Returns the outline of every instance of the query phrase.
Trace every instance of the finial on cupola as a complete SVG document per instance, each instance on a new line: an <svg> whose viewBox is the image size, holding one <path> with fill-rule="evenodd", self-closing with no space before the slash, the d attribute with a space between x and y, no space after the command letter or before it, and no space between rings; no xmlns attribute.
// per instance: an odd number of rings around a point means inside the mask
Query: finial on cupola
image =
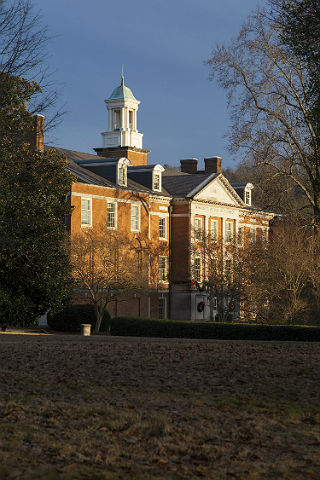
<svg viewBox="0 0 320 480"><path fill-rule="evenodd" d="M121 86L124 86L124 66L122 63L122 73Z"/></svg>

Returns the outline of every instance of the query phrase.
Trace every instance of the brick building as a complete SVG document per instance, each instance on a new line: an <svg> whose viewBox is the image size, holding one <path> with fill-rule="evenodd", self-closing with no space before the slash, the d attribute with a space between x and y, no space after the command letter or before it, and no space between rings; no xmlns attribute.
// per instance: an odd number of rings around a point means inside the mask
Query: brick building
<svg viewBox="0 0 320 480"><path fill-rule="evenodd" d="M125 314L190 320L215 319L215 312L209 311L206 293L195 289L193 280L200 284L206 279L206 259L191 253L195 232L203 232L215 237L223 248L237 236L240 242L253 241L258 237L267 237L272 214L258 210L251 205L252 184L241 184L231 185L221 172L221 157L204 158L204 170L198 170L198 159L181 159L181 171L156 164L148 166L147 157L149 151L142 148L143 135L137 130L137 115L139 102L125 85L122 77L121 85L115 88L111 96L105 101L108 112L108 130L102 133L102 146L94 149L97 155L62 149L56 149L67 155L70 171L78 178L72 187L71 198L72 212L70 224L71 239L74 233L100 225L127 233L132 240L144 245L153 245L157 254L155 260L157 281L150 281L150 291L130 296L126 302L114 302L110 307L111 316ZM197 307L200 300L206 305L200 313ZM193 269L196 261L197 269Z"/></svg>

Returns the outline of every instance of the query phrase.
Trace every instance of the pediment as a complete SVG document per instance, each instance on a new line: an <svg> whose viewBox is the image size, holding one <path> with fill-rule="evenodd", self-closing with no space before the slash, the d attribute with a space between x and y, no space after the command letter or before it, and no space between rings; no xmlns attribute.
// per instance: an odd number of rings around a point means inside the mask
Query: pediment
<svg viewBox="0 0 320 480"><path fill-rule="evenodd" d="M232 187L226 178L221 175L213 179L210 183L205 186L193 197L195 200L206 201L210 201L222 203L232 205L238 206L242 206L243 202L241 199Z"/></svg>

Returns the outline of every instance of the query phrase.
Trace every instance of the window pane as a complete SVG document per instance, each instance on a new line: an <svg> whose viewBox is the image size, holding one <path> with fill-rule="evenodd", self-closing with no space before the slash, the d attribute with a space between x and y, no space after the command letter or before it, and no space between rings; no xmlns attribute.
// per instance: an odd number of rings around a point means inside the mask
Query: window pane
<svg viewBox="0 0 320 480"><path fill-rule="evenodd" d="M118 169L118 184L121 185L126 186L126 167L123 166L119 166Z"/></svg>
<svg viewBox="0 0 320 480"><path fill-rule="evenodd" d="M108 202L107 205L107 227L110 228L115 228L116 224L115 214L116 208L116 204L112 202Z"/></svg>
<svg viewBox="0 0 320 480"><path fill-rule="evenodd" d="M195 275L195 281L200 282L201 282L201 257L195 257L194 267Z"/></svg>
<svg viewBox="0 0 320 480"><path fill-rule="evenodd" d="M167 318L166 317L166 299L162 297L161 296L158 300L158 318L163 319Z"/></svg>
<svg viewBox="0 0 320 480"><path fill-rule="evenodd" d="M166 282L167 278L166 277L166 257L162 256L159 256L159 265L158 269L159 277L159 282Z"/></svg>
<svg viewBox="0 0 320 480"><path fill-rule="evenodd" d="M226 222L226 242L229 243L232 241L233 233L233 223L231 222Z"/></svg>
<svg viewBox="0 0 320 480"><path fill-rule="evenodd" d="M238 232L238 244L241 246L245 245L244 244L244 227L239 227Z"/></svg>
<svg viewBox="0 0 320 480"><path fill-rule="evenodd" d="M196 240L200 240L201 239L202 229L202 219L200 218L195 218L195 223L194 221L195 229L195 238Z"/></svg>
<svg viewBox="0 0 320 480"><path fill-rule="evenodd" d="M160 191L160 175L158 174L154 174L153 177L153 189L159 191Z"/></svg>
<svg viewBox="0 0 320 480"><path fill-rule="evenodd" d="M136 205L132 205L131 208L131 230L134 231L140 231L140 210L139 206Z"/></svg>
<svg viewBox="0 0 320 480"><path fill-rule="evenodd" d="M217 241L218 235L218 222L216 220L212 220L211 219L210 224L211 240L215 242Z"/></svg>
<svg viewBox="0 0 320 480"><path fill-rule="evenodd" d="M250 244L254 244L256 241L256 232L255 228L250 228Z"/></svg>
<svg viewBox="0 0 320 480"><path fill-rule="evenodd" d="M164 217L159 217L159 238L164 239L166 239L166 218Z"/></svg>
<svg viewBox="0 0 320 480"><path fill-rule="evenodd" d="M85 225L90 226L91 224L91 199L83 198L81 200L81 225Z"/></svg>

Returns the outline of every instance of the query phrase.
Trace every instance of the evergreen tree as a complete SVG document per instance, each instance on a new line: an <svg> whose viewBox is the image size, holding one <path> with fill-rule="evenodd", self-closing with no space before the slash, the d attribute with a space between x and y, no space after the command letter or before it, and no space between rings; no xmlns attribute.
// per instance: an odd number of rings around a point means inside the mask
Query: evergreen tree
<svg viewBox="0 0 320 480"><path fill-rule="evenodd" d="M21 78L2 73L0 75L0 262L0 324L22 325L33 324L39 315L43 313L49 308L58 309L68 297L71 279L68 255L65 248L65 220L70 211L68 198L71 188L72 176L67 170L66 160L54 151L40 151L35 149L32 139L35 133L35 123L27 109L28 103L39 90L38 86Z"/></svg>

